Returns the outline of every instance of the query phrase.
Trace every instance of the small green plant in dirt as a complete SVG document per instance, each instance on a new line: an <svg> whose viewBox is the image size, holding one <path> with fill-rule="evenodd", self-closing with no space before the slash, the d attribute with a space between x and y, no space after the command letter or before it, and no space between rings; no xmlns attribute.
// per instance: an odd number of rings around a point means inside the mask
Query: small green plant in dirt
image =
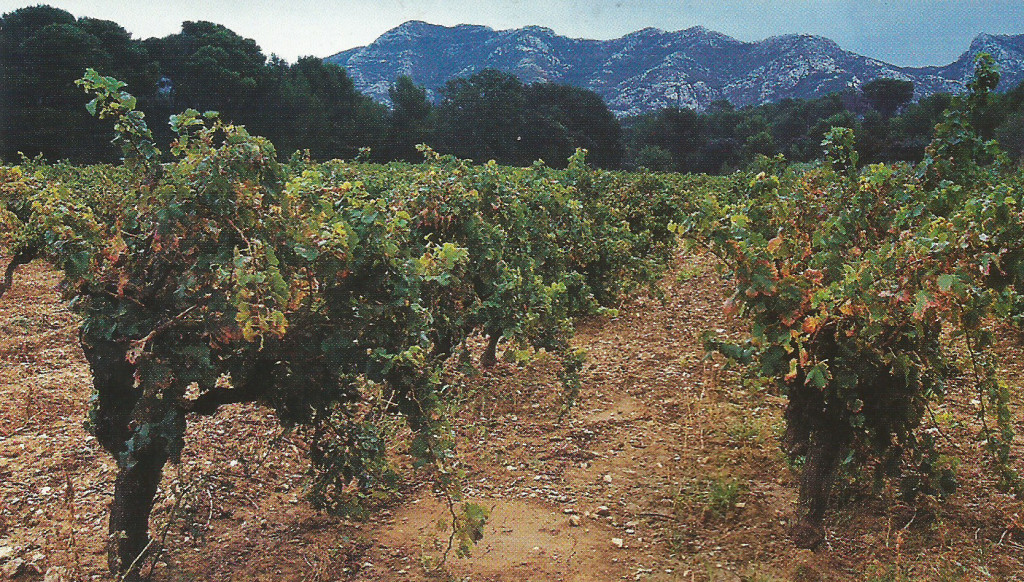
<svg viewBox="0 0 1024 582"><path fill-rule="evenodd" d="M718 515L724 515L736 505L740 496L746 489L737 480L731 479L717 479L711 482L708 492L707 499L707 507L714 513Z"/></svg>
<svg viewBox="0 0 1024 582"><path fill-rule="evenodd" d="M698 264L689 264L681 267L677 273L675 279L677 283L684 283L698 277L703 274L704 268Z"/></svg>
<svg viewBox="0 0 1024 582"><path fill-rule="evenodd" d="M760 441L764 425L762 420L758 418L742 418L732 421L726 428L726 432L731 441L743 443L756 443Z"/></svg>
<svg viewBox="0 0 1024 582"><path fill-rule="evenodd" d="M707 480L697 480L684 485L674 499L674 511L677 517L682 519L689 515L699 515L703 520L712 517L724 517L734 508L742 494L746 492L746 487L737 479L723 476Z"/></svg>
<svg viewBox="0 0 1024 582"><path fill-rule="evenodd" d="M943 412L939 412L934 415L934 422L938 427L956 429L963 427L963 422L950 412L944 410Z"/></svg>

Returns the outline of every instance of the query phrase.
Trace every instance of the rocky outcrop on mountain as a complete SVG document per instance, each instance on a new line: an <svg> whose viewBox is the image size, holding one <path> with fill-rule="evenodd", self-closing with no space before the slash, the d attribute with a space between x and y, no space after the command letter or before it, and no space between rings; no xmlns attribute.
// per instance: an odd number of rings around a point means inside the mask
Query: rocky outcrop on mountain
<svg viewBox="0 0 1024 582"><path fill-rule="evenodd" d="M955 62L943 67L931 67L918 70L953 81L959 87L964 87L971 79L974 69L975 60L978 54L987 53L993 56L999 66L1001 77L999 89L1006 90L1015 87L1024 81L1024 35L1000 35L980 34L972 42L969 48Z"/></svg>
<svg viewBox="0 0 1024 582"><path fill-rule="evenodd" d="M756 42L743 42L700 26L672 33L650 27L610 41L567 38L538 25L502 31L476 25L440 26L412 20L383 34L372 44L335 54L325 60L344 66L360 91L386 103L388 87L401 75L409 75L418 84L426 87L433 98L448 79L468 76L488 67L512 73L528 83L550 81L588 88L598 93L618 116L631 115L673 106L703 109L716 100L726 99L738 106L773 102L788 98L810 98L845 89L882 77L913 81L918 97L942 91L961 92L973 70L974 57L981 52L993 54L1001 68L1004 89L1024 81L1024 36L979 35L958 61L942 67L903 68L845 50L829 39L808 35L783 35Z"/></svg>

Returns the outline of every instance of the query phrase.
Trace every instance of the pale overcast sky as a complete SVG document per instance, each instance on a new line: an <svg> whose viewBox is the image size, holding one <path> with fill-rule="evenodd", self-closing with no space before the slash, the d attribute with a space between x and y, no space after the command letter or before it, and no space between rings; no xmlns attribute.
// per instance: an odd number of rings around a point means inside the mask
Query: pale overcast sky
<svg viewBox="0 0 1024 582"><path fill-rule="evenodd" d="M624 0L249 0L242 2L219 0L53 0L49 2L0 0L0 13L43 2L64 9L76 15L115 20L139 38L177 33L183 20L207 20L219 23L246 37L254 38L266 54L275 53L289 61L305 55L324 57L352 47L368 44L382 33L410 19L446 25L463 23L482 24L501 29L534 24L550 27L560 34L580 38L610 39L649 26L671 31L702 25L748 42L786 33L808 33L829 37L846 49L899 65L913 66L949 64L967 48L971 39L980 32L999 34L1024 34L1024 0Z"/></svg>

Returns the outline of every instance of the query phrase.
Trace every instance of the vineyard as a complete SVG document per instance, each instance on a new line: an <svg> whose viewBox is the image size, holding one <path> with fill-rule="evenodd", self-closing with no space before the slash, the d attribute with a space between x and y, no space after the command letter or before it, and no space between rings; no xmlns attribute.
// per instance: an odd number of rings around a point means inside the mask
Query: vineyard
<svg viewBox="0 0 1024 582"><path fill-rule="evenodd" d="M299 153L282 163L273 144L211 114L189 110L170 119L177 140L162 153L122 82L90 72L78 83L95 97L88 111L112 123L124 164L82 167L31 160L0 169L0 250L6 269L0 287L4 357L23 363L2 377L6 400L0 471L15 502L0 511L0 539L10 540L4 571L30 579L48 571L27 549L47 529L56 575L86 579L107 569L120 580L457 578L524 579L1016 579L1022 550L1019 355L1024 309L1024 171L972 130L971 120L999 79L982 59L969 95L953 103L920 164L860 166L851 130L836 127L824 137L822 163L800 166L762 157L759 168L722 177L594 171L579 150L563 170L476 165L423 148L424 164L318 163ZM85 432L66 420L84 408ZM58 280L61 303L45 292Z"/></svg>

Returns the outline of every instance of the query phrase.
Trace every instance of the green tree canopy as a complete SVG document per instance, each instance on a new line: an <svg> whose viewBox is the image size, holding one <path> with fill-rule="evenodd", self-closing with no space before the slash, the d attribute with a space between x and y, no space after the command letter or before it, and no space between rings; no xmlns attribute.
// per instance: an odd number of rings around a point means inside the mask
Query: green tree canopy
<svg viewBox="0 0 1024 582"><path fill-rule="evenodd" d="M389 89L389 94L392 104L392 110L388 118L388 131L386 139L385 154L388 159L411 161L418 161L421 157L415 146L432 140L432 132L435 121L433 105L428 98L426 89L416 85L411 77L403 75Z"/></svg>
<svg viewBox="0 0 1024 582"><path fill-rule="evenodd" d="M524 119L526 103L524 85L516 76L491 69L486 69L469 77L450 80L440 91L443 99L438 111L439 135L438 139L440 148L459 157L483 161L494 159L500 162L515 165L527 165L533 160L521 150L520 143L525 126Z"/></svg>
<svg viewBox="0 0 1024 582"><path fill-rule="evenodd" d="M152 55L158 62L162 73L173 81L175 98L172 109L194 108L200 110L216 110L232 121L243 123L251 121L259 102L257 89L261 88L266 70L266 58L254 40L242 37L221 25L203 21L195 22L185 21L180 33L161 38L147 39L146 44Z"/></svg>
<svg viewBox="0 0 1024 582"><path fill-rule="evenodd" d="M591 161L605 167L617 167L621 156L620 126L598 95L589 90L550 83L526 85L513 75L488 68L468 78L451 80L440 90L443 100L438 109L438 130L437 139L439 148L460 157L481 160L495 159L501 163L524 166L540 159L554 166L563 166L577 147L589 149Z"/></svg>
<svg viewBox="0 0 1024 582"><path fill-rule="evenodd" d="M0 158L15 159L19 151L31 156L41 154L52 159L70 158L85 161L107 160L116 157L115 149L110 146L107 131L84 111L83 105L88 100L74 84L88 66L117 74L143 95L155 85L155 71L142 44L116 23L89 18L76 19L68 12L47 6L31 6L6 14L0 20L0 111Z"/></svg>
<svg viewBox="0 0 1024 582"><path fill-rule="evenodd" d="M883 117L888 118L895 114L900 108L910 102L914 94L914 87L913 82L888 78L878 78L863 85L861 89L863 94L873 108L880 113Z"/></svg>
<svg viewBox="0 0 1024 582"><path fill-rule="evenodd" d="M577 148L585 148L589 151L588 161L600 167L613 168L620 166L622 154L620 125L601 98L594 92L586 89L553 83L536 83L525 88L527 107L526 115L527 129L524 146L533 152L533 157L542 159L556 166L563 166Z"/></svg>

